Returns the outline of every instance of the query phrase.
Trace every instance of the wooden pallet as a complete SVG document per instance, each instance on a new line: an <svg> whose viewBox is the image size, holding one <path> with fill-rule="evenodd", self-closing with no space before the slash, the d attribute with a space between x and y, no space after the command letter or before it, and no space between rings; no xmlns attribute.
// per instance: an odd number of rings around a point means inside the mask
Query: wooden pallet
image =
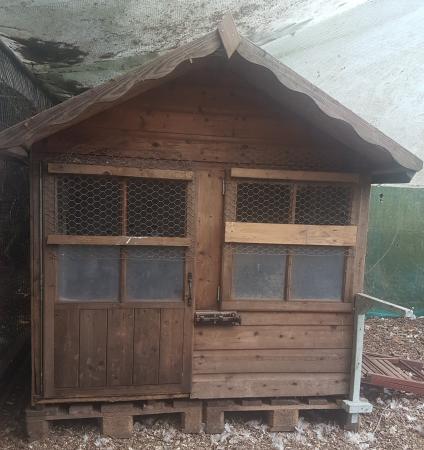
<svg viewBox="0 0 424 450"><path fill-rule="evenodd" d="M400 357L391 357L375 354L364 354L362 365L362 383L402 391L414 393L420 395L424 395L424 362L404 359Z"/></svg>
<svg viewBox="0 0 424 450"><path fill-rule="evenodd" d="M271 399L251 399L229 400L209 400L205 402L206 432L210 434L218 434L224 432L224 416L225 412L248 411L261 412L265 414L271 432L288 431L294 431L296 425L298 421L299 411L303 410L332 409L340 409L339 405L334 401L330 401L324 398L310 398L303 402L293 399L277 398Z"/></svg>
<svg viewBox="0 0 424 450"><path fill-rule="evenodd" d="M169 401L151 401L84 404L67 404L51 406L42 406L36 409L27 409L26 414L26 424L29 440L36 440L44 438L48 435L50 422L60 420L95 418L99 420L102 434L117 438L129 438L133 431L133 420L135 416L177 413L181 415L182 430L186 433L197 433L201 431L202 415L202 402L197 400L171 400Z"/></svg>

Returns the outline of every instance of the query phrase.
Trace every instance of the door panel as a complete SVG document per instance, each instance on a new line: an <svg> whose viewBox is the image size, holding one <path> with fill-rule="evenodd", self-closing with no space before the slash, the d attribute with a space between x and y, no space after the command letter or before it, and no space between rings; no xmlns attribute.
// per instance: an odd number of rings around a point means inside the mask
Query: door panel
<svg viewBox="0 0 424 450"><path fill-rule="evenodd" d="M112 189L119 189L121 205L119 223L112 236L107 229L103 235L97 235L95 227L86 235L68 233L69 227L59 230L60 214L69 217L69 202L58 202L58 192L70 196L69 192L58 191L59 175L44 174L44 213L48 218L44 231L44 269L46 274L44 305L44 394L45 398L100 397L111 395L134 396L189 393L191 370L192 315L193 307L188 301L188 273L193 272L194 214L194 184L190 177L181 181L167 180L143 182L139 179L133 182L130 178L105 176ZM96 205L107 207L102 192L89 190L98 185L88 180L90 175L79 174L78 193L90 197L95 195ZM148 227L144 222L134 231L139 243L143 238L150 239L153 245L129 246L128 224L134 222L134 214L149 219ZM141 194L130 191L131 202L127 201L128 186L148 186ZM85 225L97 222L86 207L83 212ZM66 176L65 181L73 186L73 172ZM169 203L178 194L178 203L171 209ZM120 238L118 245L112 245L110 238ZM171 241L176 234L185 242ZM143 203L148 193L151 202ZM48 235L56 238L48 242Z"/></svg>

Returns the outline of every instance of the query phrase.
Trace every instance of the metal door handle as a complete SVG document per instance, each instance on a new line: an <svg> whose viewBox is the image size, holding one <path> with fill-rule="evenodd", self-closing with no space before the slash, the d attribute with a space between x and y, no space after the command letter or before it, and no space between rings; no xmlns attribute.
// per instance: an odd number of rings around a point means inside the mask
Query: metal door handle
<svg viewBox="0 0 424 450"><path fill-rule="evenodd" d="M188 285L188 289L187 302L188 306L191 306L192 304L192 291L193 279L192 274L193 273L189 272L187 278Z"/></svg>

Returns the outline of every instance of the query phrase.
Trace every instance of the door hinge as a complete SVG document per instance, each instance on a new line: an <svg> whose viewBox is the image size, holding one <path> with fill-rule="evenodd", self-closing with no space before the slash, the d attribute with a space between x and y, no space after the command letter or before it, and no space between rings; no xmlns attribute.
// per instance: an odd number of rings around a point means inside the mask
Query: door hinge
<svg viewBox="0 0 424 450"><path fill-rule="evenodd" d="M226 187L226 182L224 178L222 180L222 195L225 195Z"/></svg>
<svg viewBox="0 0 424 450"><path fill-rule="evenodd" d="M221 287L219 284L217 287L217 303L220 304L221 304Z"/></svg>

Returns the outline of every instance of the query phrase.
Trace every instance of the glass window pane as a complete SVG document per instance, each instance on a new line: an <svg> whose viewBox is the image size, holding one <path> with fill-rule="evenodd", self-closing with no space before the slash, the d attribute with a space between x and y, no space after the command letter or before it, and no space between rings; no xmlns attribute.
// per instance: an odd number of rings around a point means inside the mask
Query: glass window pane
<svg viewBox="0 0 424 450"><path fill-rule="evenodd" d="M127 296L129 300L182 300L184 288L184 274L185 252L185 248L159 247L142 247L138 248L128 248L127 253L127 276L126 280L127 292Z"/></svg>
<svg viewBox="0 0 424 450"><path fill-rule="evenodd" d="M117 247L95 246L85 246L69 245L69 246L58 246L58 292L60 301L117 301L119 294L120 258L120 249Z"/></svg>
<svg viewBox="0 0 424 450"><path fill-rule="evenodd" d="M233 259L233 272L232 297L236 299L284 299L285 276L286 256L282 254L243 253L235 253Z"/></svg>
<svg viewBox="0 0 424 450"><path fill-rule="evenodd" d="M328 252L315 252L300 254L293 256L291 297L295 299L318 299L341 300L343 287L345 258L345 254L344 249L329 249Z"/></svg>

